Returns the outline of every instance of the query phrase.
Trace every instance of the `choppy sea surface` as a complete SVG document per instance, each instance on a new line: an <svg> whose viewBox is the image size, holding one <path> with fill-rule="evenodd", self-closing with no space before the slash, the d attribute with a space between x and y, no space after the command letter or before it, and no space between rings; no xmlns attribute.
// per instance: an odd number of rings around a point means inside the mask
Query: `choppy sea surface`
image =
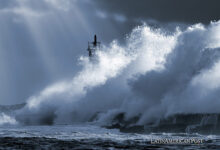
<svg viewBox="0 0 220 150"><path fill-rule="evenodd" d="M76 125L65 125L43 126L4 126L0 127L0 149L220 149L220 136L214 135L187 134L185 133L162 133L142 134L126 133L122 133L115 129L112 130L99 127L99 126L88 124L80 124ZM184 143L175 143L178 139ZM192 140L190 144L185 141L187 141ZM195 143L195 140L199 140L199 143ZM194 139L194 143L192 142Z"/></svg>

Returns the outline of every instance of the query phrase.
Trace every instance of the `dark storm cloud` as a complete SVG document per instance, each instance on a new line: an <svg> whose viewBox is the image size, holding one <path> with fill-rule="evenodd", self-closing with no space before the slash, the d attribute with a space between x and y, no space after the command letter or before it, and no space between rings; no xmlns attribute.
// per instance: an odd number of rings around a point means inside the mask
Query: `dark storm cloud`
<svg viewBox="0 0 220 150"><path fill-rule="evenodd" d="M136 0L138 1L130 0L95 0L95 1L100 7L103 11L106 11L110 13L119 13L124 15L128 18L133 19L141 18L139 19L152 19L157 20L163 22L174 22L195 23L200 22L204 23L208 23L212 20L219 20L220 18L220 11L219 7L220 5L220 1L218 0L181 0L183 1L177 0Z"/></svg>

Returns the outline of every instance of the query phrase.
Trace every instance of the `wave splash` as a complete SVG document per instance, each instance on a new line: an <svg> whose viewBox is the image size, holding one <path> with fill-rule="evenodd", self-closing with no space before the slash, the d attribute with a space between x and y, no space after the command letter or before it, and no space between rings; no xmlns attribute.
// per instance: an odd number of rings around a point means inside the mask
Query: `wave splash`
<svg viewBox="0 0 220 150"><path fill-rule="evenodd" d="M16 125L17 123L17 121L15 120L16 119L4 113L0 113L0 126L5 125Z"/></svg>
<svg viewBox="0 0 220 150"><path fill-rule="evenodd" d="M154 29L145 24L141 26L136 27L126 39L126 45L120 45L117 41L113 41L110 45L101 47L97 52L93 61L90 61L88 57L82 56L79 60L82 69L72 79L56 83L45 88L37 95L30 97L27 101L26 107L16 113L16 118L20 123L29 124L47 124L62 123L85 122L89 121L93 118L100 123L106 123L111 122L114 117L121 112L125 113L127 119L131 118L135 116L140 116L136 124L144 124L150 121L178 113L219 113L219 109L220 104L219 97L220 82L219 81L220 75L219 71L220 63L220 22L213 22L206 26L199 24L193 25L182 31L178 29L173 33L167 34L163 29Z"/></svg>

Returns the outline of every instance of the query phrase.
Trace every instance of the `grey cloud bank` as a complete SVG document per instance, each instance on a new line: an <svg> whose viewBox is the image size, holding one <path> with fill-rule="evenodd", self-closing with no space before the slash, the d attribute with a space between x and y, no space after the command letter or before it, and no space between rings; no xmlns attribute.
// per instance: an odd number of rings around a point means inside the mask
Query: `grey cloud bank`
<svg viewBox="0 0 220 150"><path fill-rule="evenodd" d="M184 0L180 1L172 0L138 0L138 2L134 2L133 0L110 0L112 1L104 0L95 0L101 7L104 11L105 10L110 13L115 12L123 14L130 18L131 18L154 19L163 22L175 22L192 23L196 23L200 22L204 23L208 23L212 20L219 20L220 18L219 10L218 5L219 7L220 3L218 0L210 0L212 1L204 0Z"/></svg>

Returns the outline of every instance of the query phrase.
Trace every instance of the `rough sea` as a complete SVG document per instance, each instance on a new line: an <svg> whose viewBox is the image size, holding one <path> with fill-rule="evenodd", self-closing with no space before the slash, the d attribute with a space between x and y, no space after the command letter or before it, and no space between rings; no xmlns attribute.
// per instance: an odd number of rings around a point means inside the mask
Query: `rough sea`
<svg viewBox="0 0 220 150"><path fill-rule="evenodd" d="M65 149L128 149L188 149L220 149L220 136L212 135L189 134L183 133L156 133L146 134L124 133L119 132L117 129L107 129L100 127L96 125L88 124L79 124L77 125L65 125L43 126L6 126L0 127L0 149Z"/></svg>

